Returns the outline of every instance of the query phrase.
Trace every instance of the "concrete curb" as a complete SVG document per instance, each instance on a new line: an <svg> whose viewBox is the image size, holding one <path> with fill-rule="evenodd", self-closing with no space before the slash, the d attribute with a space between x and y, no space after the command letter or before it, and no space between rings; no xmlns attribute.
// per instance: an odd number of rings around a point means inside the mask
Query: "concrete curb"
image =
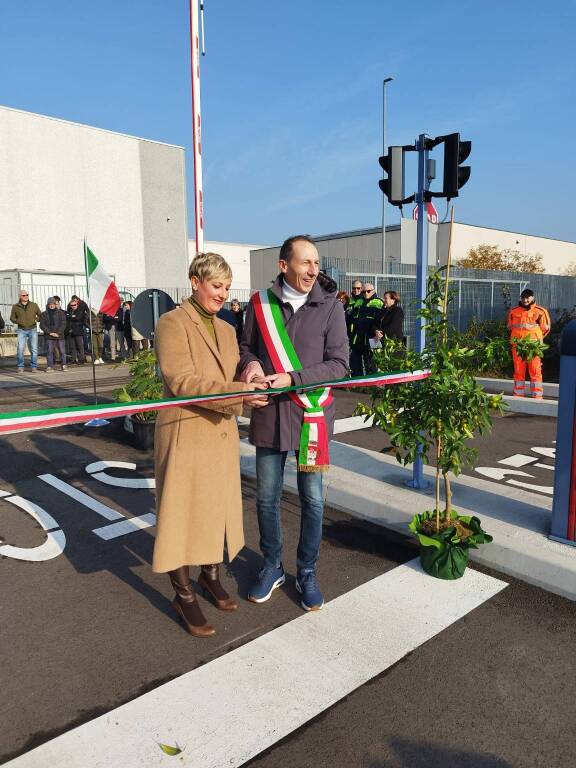
<svg viewBox="0 0 576 768"><path fill-rule="evenodd" d="M508 394L512 394L513 390L513 381L509 379L497 379L485 377L475 377L477 382L485 389L491 392L498 393L502 392ZM543 393L546 398L557 398L559 391L559 384L555 383L543 383Z"/></svg>
<svg viewBox="0 0 576 768"><path fill-rule="evenodd" d="M552 500L523 490L467 476L461 476L453 483L454 503L459 513L477 515L482 519L484 528L495 538L493 543L471 551L471 560L572 600L576 600L576 549L548 539ZM372 451L336 442L331 442L332 466L325 482L325 497L328 504L352 516L367 520L403 535L409 535L407 524L415 513L432 508L433 487L422 493L406 487L405 483L411 476L411 468L402 467L391 457ZM255 448L245 441L241 441L241 465L243 475L255 477ZM295 463L293 457L286 464L285 489L297 492ZM433 468L425 467L425 474L430 480L433 476Z"/></svg>

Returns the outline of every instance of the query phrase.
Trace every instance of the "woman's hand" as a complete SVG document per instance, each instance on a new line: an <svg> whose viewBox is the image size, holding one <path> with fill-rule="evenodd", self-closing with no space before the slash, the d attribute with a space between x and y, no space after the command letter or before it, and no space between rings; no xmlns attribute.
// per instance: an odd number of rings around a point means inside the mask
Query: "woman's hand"
<svg viewBox="0 0 576 768"><path fill-rule="evenodd" d="M255 394L244 397L243 400L244 404L252 408L259 408L268 405L269 401L269 397L266 395L259 395ZM260 391L264 391L269 388L269 384L265 381L254 381L254 380L249 383L252 390Z"/></svg>

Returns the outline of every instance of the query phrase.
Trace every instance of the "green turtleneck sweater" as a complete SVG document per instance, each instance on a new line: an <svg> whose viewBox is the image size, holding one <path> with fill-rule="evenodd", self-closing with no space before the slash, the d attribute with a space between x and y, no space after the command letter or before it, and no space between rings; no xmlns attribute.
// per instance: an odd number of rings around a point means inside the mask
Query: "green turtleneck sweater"
<svg viewBox="0 0 576 768"><path fill-rule="evenodd" d="M206 329L217 346L217 340L213 320L214 315L208 312L194 297L190 297L189 300L191 304L200 316L200 318Z"/></svg>

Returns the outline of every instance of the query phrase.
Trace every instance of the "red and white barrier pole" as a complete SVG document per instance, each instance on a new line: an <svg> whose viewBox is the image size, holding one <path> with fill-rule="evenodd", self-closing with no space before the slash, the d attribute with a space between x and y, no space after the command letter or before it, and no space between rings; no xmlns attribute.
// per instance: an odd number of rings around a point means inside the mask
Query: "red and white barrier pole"
<svg viewBox="0 0 576 768"><path fill-rule="evenodd" d="M195 216L196 254L204 252L204 222L202 176L202 148L201 125L200 92L200 60L198 0L190 0L190 29L192 104L193 134L194 191Z"/></svg>

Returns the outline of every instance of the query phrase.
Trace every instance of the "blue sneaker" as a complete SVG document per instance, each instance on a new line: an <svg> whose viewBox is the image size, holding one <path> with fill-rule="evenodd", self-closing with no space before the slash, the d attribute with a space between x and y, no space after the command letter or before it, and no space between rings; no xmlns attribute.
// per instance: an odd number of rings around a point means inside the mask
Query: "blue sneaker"
<svg viewBox="0 0 576 768"><path fill-rule="evenodd" d="M324 600L320 589L316 581L316 574L312 571L310 572L303 572L299 574L296 580L296 588L302 595L301 607L308 611L314 611L321 610L324 605Z"/></svg>
<svg viewBox="0 0 576 768"><path fill-rule="evenodd" d="M277 568L272 568L265 566L261 569L255 581L248 592L248 600L255 603L261 603L265 602L270 598L273 591L285 583L285 574L282 564Z"/></svg>

